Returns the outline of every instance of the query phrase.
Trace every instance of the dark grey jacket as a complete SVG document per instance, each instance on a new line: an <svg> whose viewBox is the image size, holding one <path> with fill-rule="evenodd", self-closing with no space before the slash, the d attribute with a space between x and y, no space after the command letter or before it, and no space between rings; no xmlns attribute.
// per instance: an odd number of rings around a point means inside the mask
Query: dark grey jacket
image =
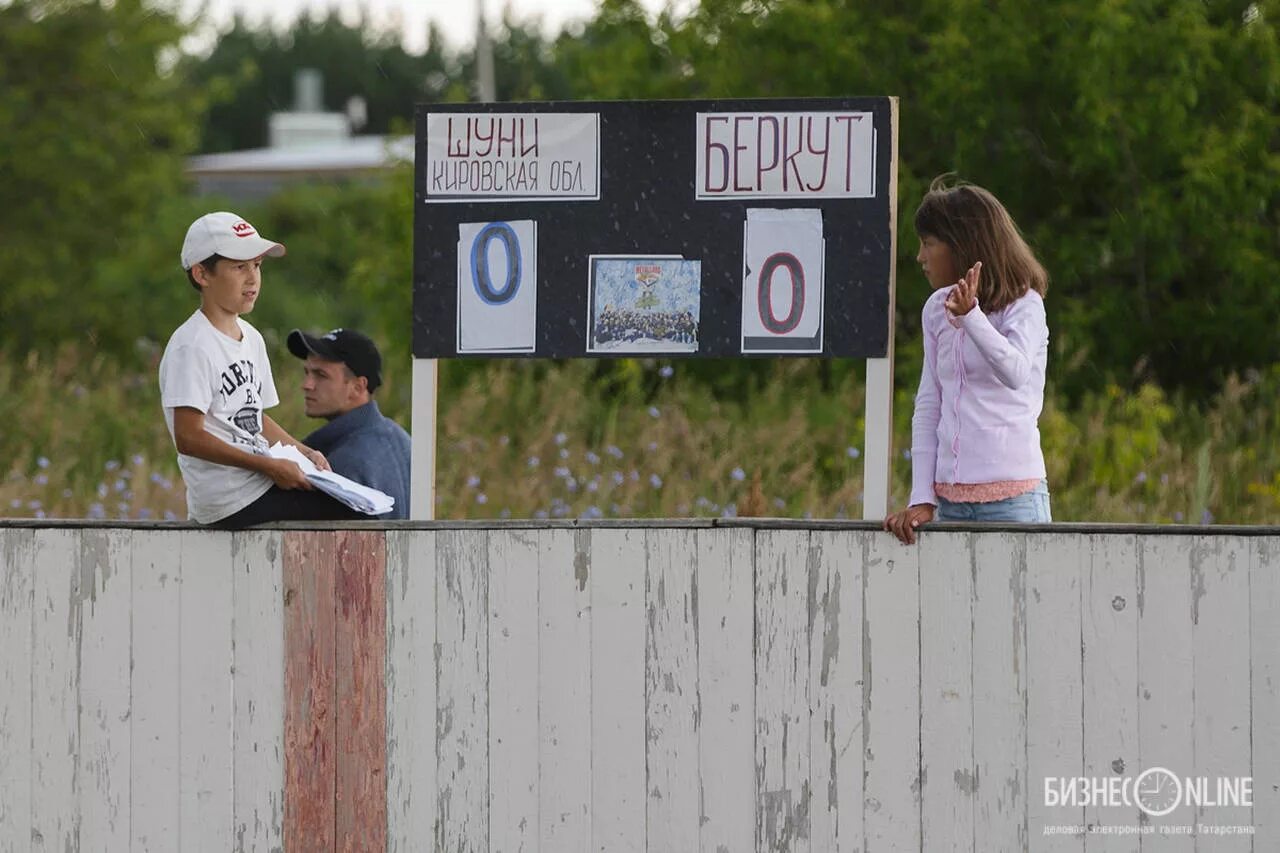
<svg viewBox="0 0 1280 853"><path fill-rule="evenodd" d="M335 418L306 437L303 443L325 455L334 471L354 481L379 490L393 497L395 502L392 512L379 516L386 519L407 519L409 511L410 471L410 436L396 422L382 415L375 401L370 402Z"/></svg>

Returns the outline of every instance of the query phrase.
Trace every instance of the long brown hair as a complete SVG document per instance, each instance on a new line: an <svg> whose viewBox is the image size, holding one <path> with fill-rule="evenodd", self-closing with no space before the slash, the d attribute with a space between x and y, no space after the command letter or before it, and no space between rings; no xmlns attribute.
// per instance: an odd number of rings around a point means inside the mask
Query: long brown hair
<svg viewBox="0 0 1280 853"><path fill-rule="evenodd" d="M1009 213L994 195L979 186L960 182L950 185L946 175L934 179L915 213L914 226L919 237L931 236L947 244L953 251L960 275L978 261L982 262L978 297L984 312L998 311L1020 298L1031 288L1044 297L1048 292L1048 275L1023 237Z"/></svg>

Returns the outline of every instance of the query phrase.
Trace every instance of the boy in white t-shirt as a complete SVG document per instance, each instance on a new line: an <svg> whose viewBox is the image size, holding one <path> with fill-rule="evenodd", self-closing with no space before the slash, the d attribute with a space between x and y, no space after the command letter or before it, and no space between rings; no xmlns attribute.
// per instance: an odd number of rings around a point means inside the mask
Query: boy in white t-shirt
<svg viewBox="0 0 1280 853"><path fill-rule="evenodd" d="M235 214L217 211L198 218L188 229L180 260L192 286L201 294L200 308L172 334L159 366L161 401L187 490L189 516L198 523L234 528L275 520L356 519L359 515L323 492L315 491L296 463L265 455L273 442L295 446L322 470L330 467L322 454L301 444L263 412L279 402L262 335L239 316L253 310L261 288L261 264L264 257L285 255L285 246L262 238L251 225Z"/></svg>

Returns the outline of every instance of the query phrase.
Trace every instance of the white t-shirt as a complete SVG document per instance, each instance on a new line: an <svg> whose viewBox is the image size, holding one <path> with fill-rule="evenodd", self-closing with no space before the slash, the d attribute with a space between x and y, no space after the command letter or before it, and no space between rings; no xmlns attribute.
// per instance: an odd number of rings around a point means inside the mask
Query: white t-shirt
<svg viewBox="0 0 1280 853"><path fill-rule="evenodd" d="M174 437L174 408L187 406L204 412L204 429L219 439L248 452L266 454L268 443L262 434L263 410L279 403L262 335L247 322L237 317L242 338L237 342L216 329L199 309L170 337L159 366L161 401L170 435ZM243 509L271 488L273 481L261 473L213 462L180 453L177 460L186 486L189 517L202 524L210 524Z"/></svg>

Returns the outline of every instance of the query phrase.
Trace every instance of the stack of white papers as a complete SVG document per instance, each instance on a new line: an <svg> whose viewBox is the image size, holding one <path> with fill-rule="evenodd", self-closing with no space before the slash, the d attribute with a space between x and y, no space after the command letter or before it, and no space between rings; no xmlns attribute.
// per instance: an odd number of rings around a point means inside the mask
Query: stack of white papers
<svg viewBox="0 0 1280 853"><path fill-rule="evenodd" d="M351 508L368 515L375 516L390 512L394 505L394 498L380 491L360 484L332 471L321 471L293 445L284 446L278 442L269 448L269 456L295 462L313 485Z"/></svg>

